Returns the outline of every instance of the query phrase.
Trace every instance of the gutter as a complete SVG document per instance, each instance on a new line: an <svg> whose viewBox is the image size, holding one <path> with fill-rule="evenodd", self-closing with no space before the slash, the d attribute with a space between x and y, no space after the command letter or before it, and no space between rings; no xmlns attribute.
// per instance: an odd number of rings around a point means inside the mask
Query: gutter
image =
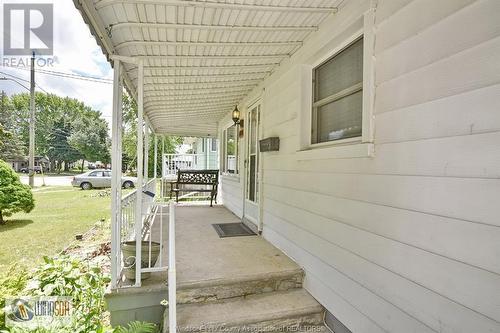
<svg viewBox="0 0 500 333"><path fill-rule="evenodd" d="M91 33L94 37L110 65L114 68L114 63L111 59L113 55L118 55L115 50L112 41L100 19L97 11L93 5L90 6L86 0L72 0L76 8L80 13L84 21L87 25ZM123 73L123 78L127 92L137 101L137 92L125 70Z"/></svg>

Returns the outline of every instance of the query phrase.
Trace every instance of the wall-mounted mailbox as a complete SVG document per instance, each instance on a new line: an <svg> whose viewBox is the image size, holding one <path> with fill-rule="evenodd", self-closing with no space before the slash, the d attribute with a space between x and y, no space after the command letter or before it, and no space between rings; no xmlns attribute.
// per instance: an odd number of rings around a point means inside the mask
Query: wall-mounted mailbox
<svg viewBox="0 0 500 333"><path fill-rule="evenodd" d="M264 152L279 151L279 141L280 143L279 137L268 137L270 138L266 138L259 141L260 147L260 152Z"/></svg>

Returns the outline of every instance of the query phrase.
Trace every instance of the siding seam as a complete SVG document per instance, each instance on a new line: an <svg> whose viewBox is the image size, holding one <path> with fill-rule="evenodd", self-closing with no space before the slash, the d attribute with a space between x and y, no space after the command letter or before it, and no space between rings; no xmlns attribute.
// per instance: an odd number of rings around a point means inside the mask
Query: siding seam
<svg viewBox="0 0 500 333"><path fill-rule="evenodd" d="M358 254L344 247L334 243L291 222L281 217L276 216L271 212L265 209L268 213L276 218L294 226L299 229L321 239L326 242L347 252L368 262L404 279L414 284L435 294L447 300L473 312L496 323L500 323L500 322L478 311L456 301L442 294L411 279L389 269ZM363 285L359 281L358 284ZM317 256L313 255L315 257L319 259ZM392 304L396 307L398 306ZM350 278L354 281L354 279ZM369 288L366 289L370 290Z"/></svg>
<svg viewBox="0 0 500 333"><path fill-rule="evenodd" d="M427 327L431 330L437 332L437 331L423 322L391 302L380 295L376 293L369 288L340 270L326 262L322 259L313 254L303 247L299 245L293 241L289 239L280 233L268 224L264 224L264 227L270 228L277 234L281 237L285 239L289 242L293 244L298 248L306 252L311 256L316 258L319 261L338 272L340 274L353 282L358 285L367 290L372 294L387 303L416 321ZM366 314L358 309L357 307L350 302L339 295L343 299L352 306L358 311L379 327L384 331L390 333L387 330ZM338 293L336 292L328 286L327 286L322 282L321 283L338 295ZM322 281L317 275L311 274L316 277L317 277L318 281ZM277 217L277 218L289 223L289 222L281 218ZM305 230L300 228L298 229ZM311 232L305 231L309 233Z"/></svg>
<svg viewBox="0 0 500 333"><path fill-rule="evenodd" d="M305 211L313 215L327 219L335 223L339 223L355 229L360 230L367 233L378 236L385 239L399 243L409 247L417 249L446 259L452 261L472 267L495 275L500 276L500 273L486 269L471 263L465 262L455 258L449 257L445 255L423 248L419 246L404 242L397 239L386 236L352 224L327 216L313 212L304 208L299 207L283 202L278 201L268 196L264 196L269 200L277 203L283 205Z"/></svg>
<svg viewBox="0 0 500 333"><path fill-rule="evenodd" d="M376 205L397 209L404 210L412 212L421 213L433 216L441 217L460 221L489 226L500 227L500 226L492 224L482 222L474 221L456 217L450 216L421 211L413 209L394 206L386 204L376 203L378 202L372 202L364 200L355 199L336 195L327 194L320 192L315 192L307 190L300 189L300 191L308 193L319 194L336 198L349 200ZM263 183L265 184L274 186L286 189L299 190L296 188L289 187L287 186L283 186L271 183ZM282 171L287 171L285 170L279 170ZM442 178L441 176L437 178Z"/></svg>

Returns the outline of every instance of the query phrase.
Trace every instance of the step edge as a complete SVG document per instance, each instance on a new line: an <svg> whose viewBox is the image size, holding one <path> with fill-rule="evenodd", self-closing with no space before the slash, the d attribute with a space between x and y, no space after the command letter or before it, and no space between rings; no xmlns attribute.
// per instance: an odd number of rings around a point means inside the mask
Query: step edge
<svg viewBox="0 0 500 333"><path fill-rule="evenodd" d="M280 278L291 277L300 274L302 279L304 278L304 271L300 268L291 270L271 272L267 273L263 273L241 276L236 277L232 278L224 278L204 280L188 281L182 282L178 282L177 286L177 290L193 289L198 288L210 287L215 286L223 286L254 281L273 279Z"/></svg>
<svg viewBox="0 0 500 333"><path fill-rule="evenodd" d="M191 327L214 326L224 326L229 327L246 325L251 324L257 324L261 322L265 322L269 321L280 320L320 314L324 312L324 308L319 304L291 310L281 310L274 312L269 312L265 314L253 315L242 317L236 318L235 320L225 321L219 320L195 323L195 325L183 324L177 323L181 327ZM168 321L168 316L165 316L165 321Z"/></svg>

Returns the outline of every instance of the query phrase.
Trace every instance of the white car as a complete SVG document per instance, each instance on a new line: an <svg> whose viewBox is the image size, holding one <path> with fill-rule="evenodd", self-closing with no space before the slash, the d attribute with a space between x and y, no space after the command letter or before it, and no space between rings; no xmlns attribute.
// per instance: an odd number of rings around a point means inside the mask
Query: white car
<svg viewBox="0 0 500 333"><path fill-rule="evenodd" d="M80 175L74 176L72 182L71 181L72 186L81 188L84 190L89 190L93 188L107 188L111 187L111 171L104 169L98 169L89 171ZM135 187L137 179L134 177L122 177L122 187L127 189Z"/></svg>

